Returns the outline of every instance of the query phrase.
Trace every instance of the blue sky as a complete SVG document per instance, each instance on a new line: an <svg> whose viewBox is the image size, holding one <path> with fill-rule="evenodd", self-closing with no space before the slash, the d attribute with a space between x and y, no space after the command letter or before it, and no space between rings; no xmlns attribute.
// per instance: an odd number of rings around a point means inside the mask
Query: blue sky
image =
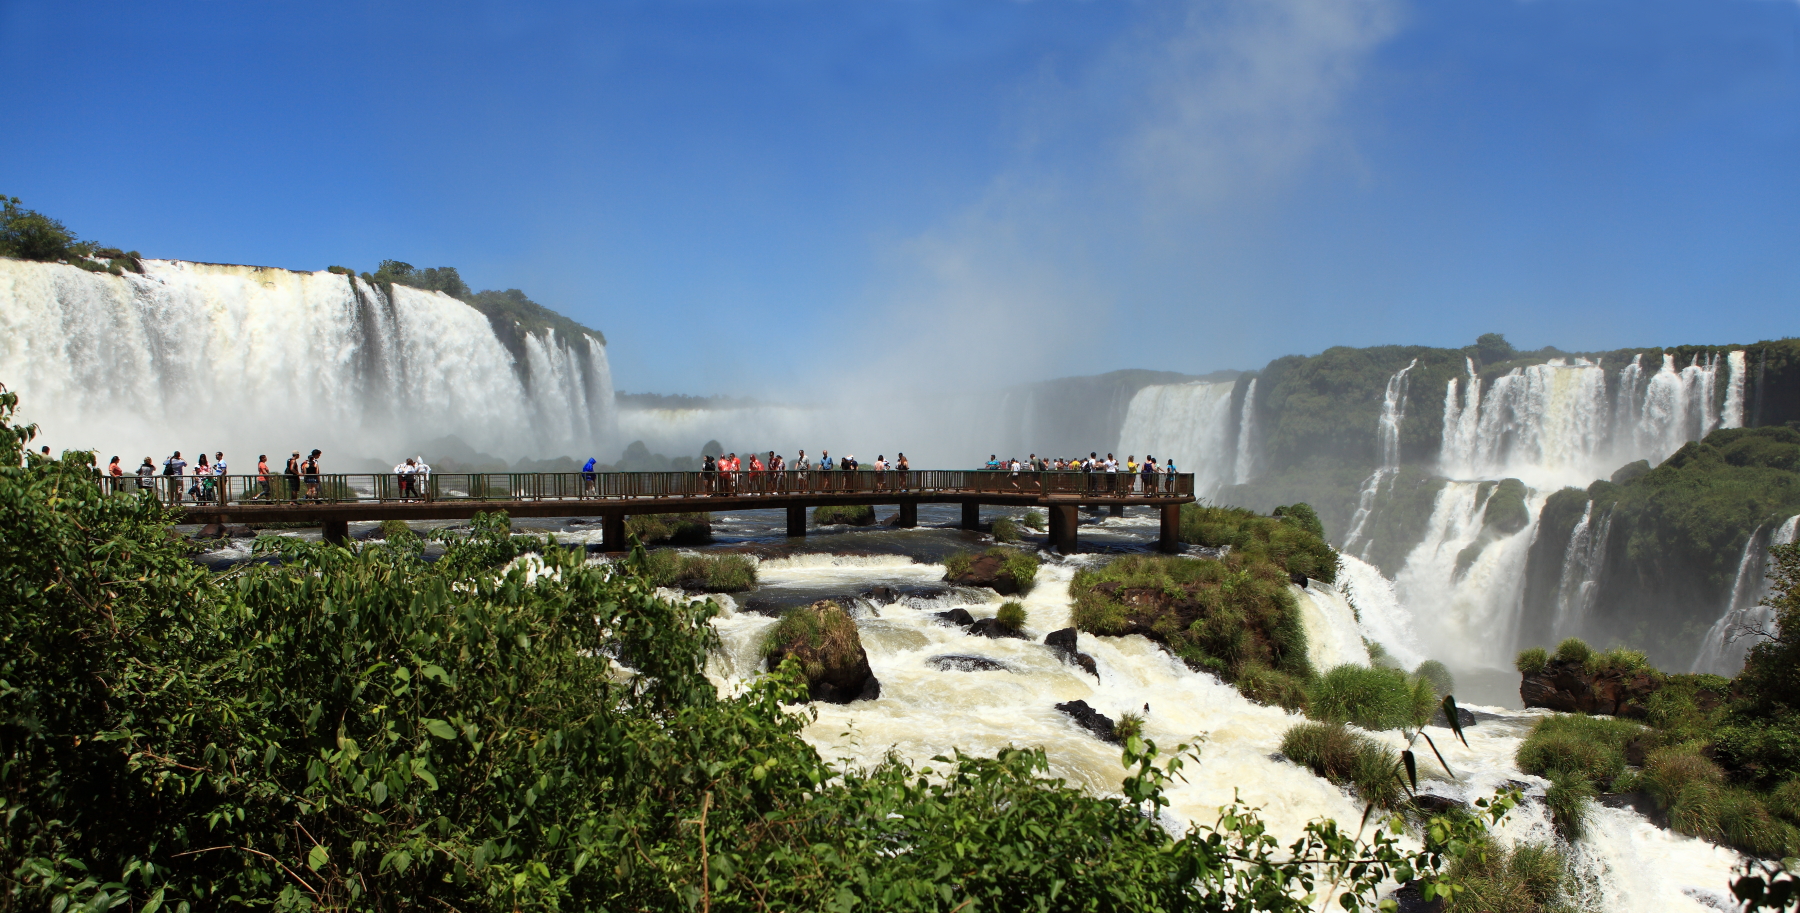
<svg viewBox="0 0 1800 913"><path fill-rule="evenodd" d="M337 263L370 270L382 258L458 267L474 287L514 287L605 332L620 389L811 399L820 388L989 384L1138 366L1200 373L1343 344L1462 344L1493 330L1528 348L1743 342L1794 334L1800 293L1800 2L1780 0L1261 0L1254 2L907 0L542 4L0 2L0 53L12 87L0 115L0 190L63 219L84 236L157 256L314 269Z"/></svg>

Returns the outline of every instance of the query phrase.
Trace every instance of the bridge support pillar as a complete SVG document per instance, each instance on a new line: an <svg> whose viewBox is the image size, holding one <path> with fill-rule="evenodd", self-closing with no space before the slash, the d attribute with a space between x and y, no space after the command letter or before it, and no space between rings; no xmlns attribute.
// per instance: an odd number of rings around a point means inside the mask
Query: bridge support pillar
<svg viewBox="0 0 1800 913"><path fill-rule="evenodd" d="M1108 506L1108 515L1111 517L1124 517L1124 505L1116 504Z"/></svg>
<svg viewBox="0 0 1800 913"><path fill-rule="evenodd" d="M602 551L609 552L623 552L628 548L625 524L626 517L623 512L610 512L603 515L602 520Z"/></svg>
<svg viewBox="0 0 1800 913"><path fill-rule="evenodd" d="M789 506L787 510L787 536L791 538L796 537L805 537L807 533L807 509L803 506Z"/></svg>
<svg viewBox="0 0 1800 913"><path fill-rule="evenodd" d="M348 529L348 521L339 519L327 519L322 522L322 539L327 543L338 545L343 545L347 543L349 538Z"/></svg>
<svg viewBox="0 0 1800 913"><path fill-rule="evenodd" d="M962 517L961 528L965 530L980 530L980 503L971 501L962 503Z"/></svg>
<svg viewBox="0 0 1800 913"><path fill-rule="evenodd" d="M905 501L898 505L899 509L898 526L902 528L914 528L918 525L917 514L918 504L914 501Z"/></svg>
<svg viewBox="0 0 1800 913"><path fill-rule="evenodd" d="M1077 508L1073 505L1053 505L1048 507L1049 531L1050 544L1060 553L1066 555L1074 554L1077 547L1076 529L1078 521Z"/></svg>
<svg viewBox="0 0 1800 913"><path fill-rule="evenodd" d="M1180 504L1168 504L1161 507L1159 546L1159 550L1166 553L1176 553L1182 550L1179 542Z"/></svg>

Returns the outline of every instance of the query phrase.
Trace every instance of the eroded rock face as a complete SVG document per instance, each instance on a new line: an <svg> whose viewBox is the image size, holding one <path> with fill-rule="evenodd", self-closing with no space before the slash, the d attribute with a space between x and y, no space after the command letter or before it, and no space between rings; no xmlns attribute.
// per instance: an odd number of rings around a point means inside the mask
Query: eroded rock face
<svg viewBox="0 0 1800 913"><path fill-rule="evenodd" d="M797 661L805 674L810 700L844 704L859 700L871 700L880 697L880 684L873 673L853 621L836 602L821 601L790 611L769 635L768 668L775 669L789 656Z"/></svg>
<svg viewBox="0 0 1800 913"><path fill-rule="evenodd" d="M1659 685L1648 672L1618 673L1589 672L1580 661L1551 659L1539 673L1524 675L1519 689L1525 708L1540 707L1562 712L1609 715L1640 720L1646 715L1646 702Z"/></svg>
<svg viewBox="0 0 1800 913"><path fill-rule="evenodd" d="M1088 730L1103 741L1117 744L1118 740L1115 723L1112 719L1093 709L1081 699L1069 702L1056 704L1055 709L1069 716L1080 726Z"/></svg>

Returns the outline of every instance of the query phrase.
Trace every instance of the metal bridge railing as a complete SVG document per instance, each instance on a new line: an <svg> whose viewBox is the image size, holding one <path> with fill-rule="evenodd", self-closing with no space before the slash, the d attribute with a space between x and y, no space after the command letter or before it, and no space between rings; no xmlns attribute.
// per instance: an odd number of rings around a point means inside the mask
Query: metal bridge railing
<svg viewBox="0 0 1800 913"><path fill-rule="evenodd" d="M668 498L833 495L865 497L1020 495L1077 498L1188 498L1194 493L1192 473L1146 476L1123 473L981 470L857 470L805 471L541 473L320 474L316 476L270 475L106 477L101 480L106 491L122 494L150 493L169 505L208 507L239 505L310 503L354 504L459 501L639 500Z"/></svg>

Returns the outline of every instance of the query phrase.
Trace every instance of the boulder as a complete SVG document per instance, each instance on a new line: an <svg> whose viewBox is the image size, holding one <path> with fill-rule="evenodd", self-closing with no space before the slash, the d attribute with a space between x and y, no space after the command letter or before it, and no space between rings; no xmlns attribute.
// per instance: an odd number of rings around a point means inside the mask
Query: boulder
<svg viewBox="0 0 1800 913"><path fill-rule="evenodd" d="M1004 565L1001 557L993 554L983 554L974 557L966 572L955 576L946 575L946 581L957 585L990 588L1003 595L1018 593L1018 585L1011 576L1001 573Z"/></svg>
<svg viewBox="0 0 1800 913"><path fill-rule="evenodd" d="M1113 720L1093 709L1081 699L1069 702L1056 704L1055 709L1067 715L1080 726L1088 730L1103 741L1114 743L1118 742L1115 724Z"/></svg>
<svg viewBox="0 0 1800 913"><path fill-rule="evenodd" d="M863 592L860 596L877 604L886 605L891 604L900 599L902 594L892 587L884 585L877 585Z"/></svg>
<svg viewBox="0 0 1800 913"><path fill-rule="evenodd" d="M1615 673L1589 672L1581 661L1552 659L1537 674L1523 674L1519 693L1526 708L1539 707L1561 712L1610 715L1630 719L1645 718L1647 699L1658 687L1657 681L1647 672Z"/></svg>
<svg viewBox="0 0 1800 913"><path fill-rule="evenodd" d="M1426 815L1443 815L1453 811L1467 808L1467 804L1457 799L1425 793L1419 793L1413 797L1411 803L1414 808Z"/></svg>
<svg viewBox="0 0 1800 913"><path fill-rule="evenodd" d="M1071 627L1052 632L1044 638L1047 646L1065 662L1075 665L1098 678L1097 665L1092 657L1077 650L1077 631Z"/></svg>
<svg viewBox="0 0 1800 913"><path fill-rule="evenodd" d="M954 608L944 612L937 613L935 617L947 623L959 626L966 627L974 624L975 620L969 612L961 608Z"/></svg>
<svg viewBox="0 0 1800 913"><path fill-rule="evenodd" d="M1474 727L1477 723L1477 718L1473 712L1459 706L1457 710L1458 720L1462 728ZM1441 705L1435 713L1430 725L1449 728L1449 723Z"/></svg>
<svg viewBox="0 0 1800 913"><path fill-rule="evenodd" d="M1026 639L1026 635L1022 632L1004 625L996 618L986 618L975 621L970 625L965 633L970 635L987 637L992 639L1007 638Z"/></svg>
<svg viewBox="0 0 1800 913"><path fill-rule="evenodd" d="M859 700L877 699L880 694L880 684L873 674L854 622L837 603L826 600L790 610L771 632L767 644L768 668L775 669L789 656L798 662L805 676L810 700L844 704Z"/></svg>
<svg viewBox="0 0 1800 913"><path fill-rule="evenodd" d="M931 657L926 662L932 668L938 671L974 672L979 671L1003 671L1010 672L1011 668L1002 662L984 657L970 655L951 654Z"/></svg>
<svg viewBox="0 0 1800 913"><path fill-rule="evenodd" d="M1426 902L1416 881L1407 881L1389 897L1396 903L1399 913L1443 913L1445 906L1444 899L1438 898Z"/></svg>

